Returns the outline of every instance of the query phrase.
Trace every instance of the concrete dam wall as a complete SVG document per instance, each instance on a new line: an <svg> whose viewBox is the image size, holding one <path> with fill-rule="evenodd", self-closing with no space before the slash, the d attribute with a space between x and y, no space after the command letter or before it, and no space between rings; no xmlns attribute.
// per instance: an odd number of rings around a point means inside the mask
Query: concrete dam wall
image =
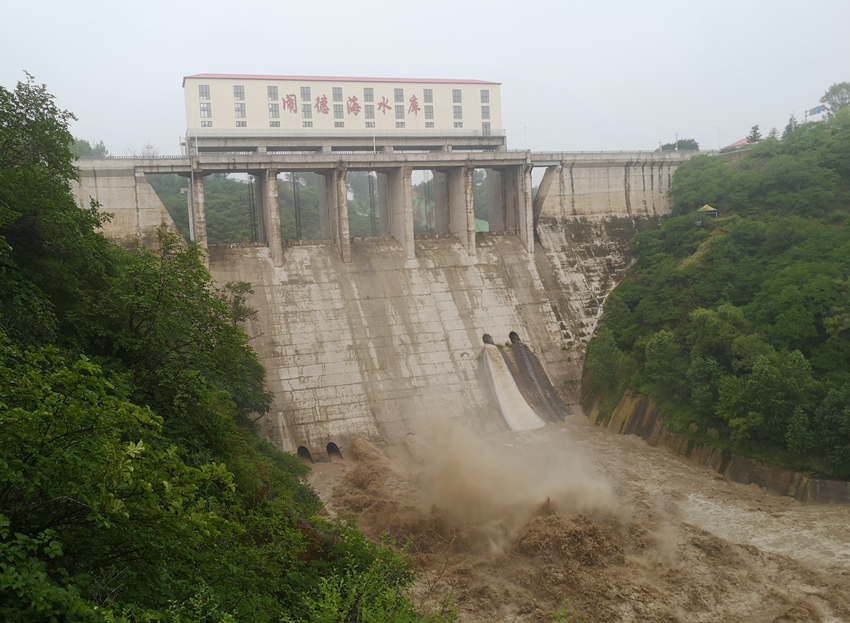
<svg viewBox="0 0 850 623"><path fill-rule="evenodd" d="M666 195L670 176L684 157L667 153L642 164L629 155L545 155L538 166L547 166L534 207L534 252L512 231L475 234L475 255L470 255L457 234L417 237L413 259L396 238L352 239L350 261L344 261L333 241L284 244L281 261L274 262L268 243L210 246L209 269L218 282L250 281L255 292L249 303L259 311L257 320L245 326L267 371L268 387L275 397L272 411L260 421L264 435L279 448L295 452L301 446L320 459L331 442L343 449L349 440L361 436L377 442L397 438L436 418L460 419L488 432L508 429L481 380L482 337L486 332L498 343L509 343L512 331L532 350L566 405L577 404L583 356L606 297L630 263L629 244L634 235L671 211ZM108 211L119 215L106 232L121 243L136 238L146 242L158 224L174 225L142 175L127 167L92 181L94 171L84 171L78 194L82 204L92 195Z"/></svg>

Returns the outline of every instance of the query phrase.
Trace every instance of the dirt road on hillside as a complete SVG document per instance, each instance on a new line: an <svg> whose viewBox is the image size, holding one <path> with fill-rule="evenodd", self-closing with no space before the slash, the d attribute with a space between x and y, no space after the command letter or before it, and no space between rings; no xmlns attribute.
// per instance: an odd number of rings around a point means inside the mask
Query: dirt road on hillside
<svg viewBox="0 0 850 623"><path fill-rule="evenodd" d="M316 464L310 480L331 512L353 512L361 528L373 539L386 531L401 543L411 538L411 552L423 572L415 596L427 608L439 608L442 597L450 596L462 622L544 622L567 601L589 623L628 622L850 622L850 507L808 506L766 492L753 485L739 485L633 438L591 427L583 415L572 415L566 422L532 431L505 433L484 440L458 428L438 427L410 436L383 452L362 439L345 450L345 461Z"/></svg>

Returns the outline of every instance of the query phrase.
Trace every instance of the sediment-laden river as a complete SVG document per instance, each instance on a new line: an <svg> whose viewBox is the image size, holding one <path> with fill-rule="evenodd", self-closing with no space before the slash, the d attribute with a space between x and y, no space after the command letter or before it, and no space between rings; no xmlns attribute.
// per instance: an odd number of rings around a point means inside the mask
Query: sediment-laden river
<svg viewBox="0 0 850 623"><path fill-rule="evenodd" d="M754 623L788 621L850 622L850 506L806 506L750 485L740 485L631 436L622 436L591 426L580 413L536 430L505 433L484 439L457 427L431 425L384 450L359 440L344 451L346 461L315 464L311 480L332 513L343 508L354 513L363 529L375 539L385 531L401 542L411 537L410 551L424 572L416 594L426 608L439 608L439 599L447 594L458 609L460 621L550 621L549 614L568 602L587 622L738 621Z"/></svg>

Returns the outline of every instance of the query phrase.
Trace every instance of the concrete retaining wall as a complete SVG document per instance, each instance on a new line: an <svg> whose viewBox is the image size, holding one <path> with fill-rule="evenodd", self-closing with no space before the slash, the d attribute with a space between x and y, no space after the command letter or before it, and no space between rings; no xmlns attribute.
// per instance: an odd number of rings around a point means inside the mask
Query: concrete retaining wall
<svg viewBox="0 0 850 623"><path fill-rule="evenodd" d="M721 449L698 443L695 439L663 429L663 421L658 408L648 396L627 391L617 405L607 424L601 420L599 410L601 396L588 390L584 392L582 400L587 417L596 425L603 425L608 429L621 434L634 434L646 440L649 445L662 447L697 464L709 467L734 482L745 484L753 483L780 495L793 497L803 503L824 504L830 503L850 504L850 482L837 480L807 477L803 474L738 455L727 449ZM582 383L586 390L591 386L587 375Z"/></svg>
<svg viewBox="0 0 850 623"><path fill-rule="evenodd" d="M80 169L80 181L72 184L72 189L80 206L88 206L92 199L100 203L103 210L113 214L111 221L105 224L103 230L105 235L116 243L132 249L137 241L150 248L157 245L156 230L164 225L172 231L177 231L173 221L154 190L147 181L143 173L137 173L131 161L117 160L99 168L85 167Z"/></svg>

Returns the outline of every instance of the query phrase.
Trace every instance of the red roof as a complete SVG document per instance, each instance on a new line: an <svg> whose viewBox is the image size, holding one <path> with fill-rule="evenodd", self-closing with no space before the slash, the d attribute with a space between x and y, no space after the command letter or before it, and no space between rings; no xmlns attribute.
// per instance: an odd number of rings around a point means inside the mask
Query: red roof
<svg viewBox="0 0 850 623"><path fill-rule="evenodd" d="M250 80L263 80L267 81L278 80L286 80L303 82L318 81L341 82L363 82L386 83L457 84L498 85L502 83L477 80L433 79L385 78L349 77L296 76L278 75L253 75L231 74L219 74L207 73L187 76L183 80L183 87L187 78L202 79L227 79Z"/></svg>
<svg viewBox="0 0 850 623"><path fill-rule="evenodd" d="M734 148L747 145L751 145L754 143L751 143L745 138L726 146L721 149L727 149Z"/></svg>

